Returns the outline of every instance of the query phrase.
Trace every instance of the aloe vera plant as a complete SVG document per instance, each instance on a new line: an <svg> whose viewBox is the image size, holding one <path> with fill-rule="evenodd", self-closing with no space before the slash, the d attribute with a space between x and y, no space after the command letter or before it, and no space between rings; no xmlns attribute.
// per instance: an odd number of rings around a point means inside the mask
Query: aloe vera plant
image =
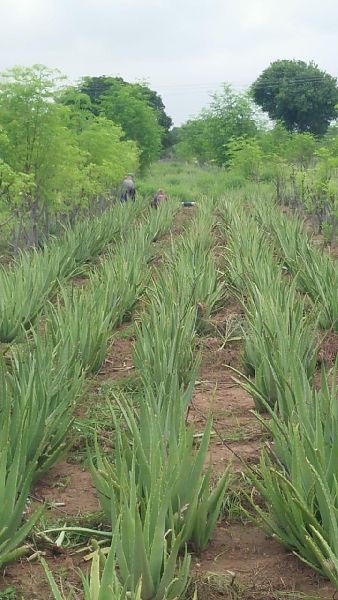
<svg viewBox="0 0 338 600"><path fill-rule="evenodd" d="M256 209L260 222L272 231L277 249L282 259L290 271L296 278L297 284L301 291L308 294L319 309L319 324L324 329L334 328L338 332L338 306L337 293L338 271L335 263L328 254L312 246L301 220L296 218L291 219L285 215L280 214L277 208L270 210L270 214L267 218L266 210L261 207Z"/></svg>
<svg viewBox="0 0 338 600"><path fill-rule="evenodd" d="M210 470L205 473L204 468L211 433L212 421L210 416L198 449L194 450L194 431L192 427L186 427L184 411L180 416L179 431L177 427L177 417L171 412L171 422L165 421L166 426L163 431L163 421L160 413L152 408L144 397L136 415L126 399L115 399L125 422L122 426L112 407L112 415L116 437L115 442L115 456L114 463L103 457L97 444L95 461L91 459L90 463L93 480L103 509L109 517L111 499L120 495L122 491L121 483L133 467L138 499L151 503L153 496L153 490L160 482L165 490L169 489L166 523L167 529L173 529L182 537L182 544L189 541L198 553L205 548L215 528L226 490L230 482L230 474L227 468L216 485L212 488Z"/></svg>
<svg viewBox="0 0 338 600"><path fill-rule="evenodd" d="M297 262L297 267L298 271L296 280L301 288L308 293L314 303L318 305L319 313L319 323L322 329L332 329L338 332L338 296L337 292L338 280L338 268L334 261L328 256L315 250L308 248L305 254L298 255Z"/></svg>
<svg viewBox="0 0 338 600"><path fill-rule="evenodd" d="M117 538L116 553L122 583L133 593L138 589L140 580L142 581L141 594L142 600L175 600L183 594L188 584L189 578L190 557L186 549L181 560L179 556L179 551L182 545L181 535L176 535L174 531L168 532L166 525L166 518L170 490L169 486L164 486L161 479L154 483L149 501L139 503L134 466L133 464L127 480L122 481L122 492L118 498L112 498L112 523L119 523L119 534ZM170 535L170 544L167 542Z"/></svg>
<svg viewBox="0 0 338 600"><path fill-rule="evenodd" d="M263 422L272 435L274 443L273 451L263 453L260 465L255 475L252 471L248 474L257 488L267 502L267 511L255 506L258 513L268 530L310 566L327 577L338 587L338 527L337 482L338 478L336 457L338 450L337 373L337 364L331 374L322 373L322 382L319 390L312 388L301 365L294 365L291 381L279 383L280 397L279 402L288 407L284 419L287 415L289 420L283 420L275 410L270 412L272 420Z"/></svg>
<svg viewBox="0 0 338 600"><path fill-rule="evenodd" d="M45 263L42 255L34 251L34 256L35 260L27 261L27 254L23 256L20 264L9 269L1 267L0 274L0 341L5 342L10 342L19 336L23 336L25 329L29 329L35 321L41 310L48 296L56 286L58 271L57 266L50 261Z"/></svg>
<svg viewBox="0 0 338 600"><path fill-rule="evenodd" d="M205 248L200 243L198 237L187 241L184 237L174 253L170 264L170 268L173 272L172 280L176 296L186 303L198 308L197 317L207 320L212 314L222 306L225 296L225 288L215 264L212 254L207 252Z"/></svg>
<svg viewBox="0 0 338 600"><path fill-rule="evenodd" d="M25 554L29 551L29 547L22 543L30 532L41 515L42 509L36 511L25 520L24 514L30 489L36 469L36 460L26 464L21 441L26 434L24 421L13 423L17 429L17 442L13 452L11 448L11 435L10 431L15 417L11 413L11 406L4 395L0 411L1 420L0 439L0 502L1 506L0 517L0 567L11 561L16 559Z"/></svg>
<svg viewBox="0 0 338 600"><path fill-rule="evenodd" d="M74 350L71 346L70 339L66 339L54 346L48 338L35 336L31 349L13 350L8 374L1 372L9 401L12 407L11 436L11 445L13 454L21 436L21 449L24 462L23 468L32 461L36 461L36 470L34 474L34 479L38 477L57 461L61 454L65 449L65 440L73 421L75 402L82 387L83 375L80 363L76 360ZM22 423L22 430L18 424Z"/></svg>
<svg viewBox="0 0 338 600"><path fill-rule="evenodd" d="M89 577L80 572L83 588L84 600L142 600L141 591L141 580L134 593L127 592L126 587L122 585L118 577L116 569L116 534L113 538L107 555L93 542L96 548L93 553ZM71 597L65 597L58 587L54 577L46 561L41 556L40 560L42 564L54 598L56 600L71 600L71 598L76 598L75 592Z"/></svg>
<svg viewBox="0 0 338 600"><path fill-rule="evenodd" d="M223 213L223 219L227 217L229 211L231 211L231 227L227 221L224 225L224 232L227 242L224 256L225 266L225 276L229 284L238 292L245 293L247 289L247 285L249 281L253 281L258 285L259 281L267 287L277 278L280 271L277 263L274 262L273 257L272 250L265 234L256 225L254 221L243 212L233 207L229 209L225 216Z"/></svg>
<svg viewBox="0 0 338 600"><path fill-rule="evenodd" d="M306 315L304 299L297 297L294 284L288 287L277 284L261 291L254 285L250 286L250 299L245 305L247 325L245 332L244 363L250 374L254 375L256 386L272 406L276 401L276 386L270 366L283 372L286 378L294 362L299 360L306 370L307 376L311 380L315 371L318 351L315 326L316 322L311 313ZM257 409L259 406L258 395L254 395Z"/></svg>
<svg viewBox="0 0 338 600"><path fill-rule="evenodd" d="M47 330L52 339L54 344L65 343L69 339L83 368L87 371L94 372L98 371L104 360L107 351L108 341L111 334L110 323L112 315L112 307L108 310L109 303L107 286L103 285L91 289L84 293L80 288L74 288L69 291L64 289L61 296L62 306L60 300L55 306L49 305L48 315Z"/></svg>
<svg viewBox="0 0 338 600"><path fill-rule="evenodd" d="M175 216L178 211L179 205L170 201L161 203L160 209L155 211L151 210L148 221L149 230L149 234L152 241L156 241L163 235L167 232L171 225Z"/></svg>
<svg viewBox="0 0 338 600"><path fill-rule="evenodd" d="M104 261L100 266L92 275L90 279L90 287L94 288L98 286L107 287L107 312L111 312L111 325L113 328L120 324L122 321L130 316L138 300L144 291L149 275L147 268L147 262L150 260L152 253L148 227L144 225L130 232L115 250L115 252L107 253Z"/></svg>
<svg viewBox="0 0 338 600"><path fill-rule="evenodd" d="M127 225L143 210L142 206L131 205L127 208L118 206L93 220L84 220L73 228L68 228L60 239L50 241L42 251L32 250L21 254L16 264L9 268L0 267L0 342L10 342L24 334L24 330L29 329L35 322L48 298L53 294L60 282L76 273L78 268L88 260L94 258L102 252L103 248L119 234L125 231Z"/></svg>
<svg viewBox="0 0 338 600"><path fill-rule="evenodd" d="M192 308L183 311L175 304L170 303L159 305L154 302L150 305L147 315L143 318L142 323L135 324L136 338L134 349L134 363L140 374L143 381L154 388L164 385L166 389L170 384L172 376L177 372L180 383L188 382L190 378L190 371L194 368L195 360L192 349L195 332L195 312Z"/></svg>

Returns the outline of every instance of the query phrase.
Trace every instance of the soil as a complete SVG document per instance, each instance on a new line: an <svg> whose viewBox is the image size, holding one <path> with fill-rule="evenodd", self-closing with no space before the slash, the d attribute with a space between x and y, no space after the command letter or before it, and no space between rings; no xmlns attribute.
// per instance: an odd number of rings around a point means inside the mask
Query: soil
<svg viewBox="0 0 338 600"><path fill-rule="evenodd" d="M217 580L217 576L227 576L229 585L223 586L223 592L210 594L210 587L208 595L200 595L198 600L206 600L212 598L229 598L245 600L253 599L268 600L276 597L273 591L284 592L300 592L308 594L313 598L333 598L334 589L327 581L315 574L296 557L292 554L284 550L278 542L266 536L262 530L251 525L231 524L222 523L216 530L211 543L200 559L195 559L194 566L197 577L203 581L212 572L214 585Z"/></svg>
<svg viewBox="0 0 338 600"><path fill-rule="evenodd" d="M99 384L105 380L110 381L108 380L120 379L128 376L133 369L132 353L133 343L133 336L131 335L126 338L114 335L108 349L106 358L96 378ZM117 329L117 333L121 333L129 328L129 324L123 324Z"/></svg>
<svg viewBox="0 0 338 600"><path fill-rule="evenodd" d="M322 364L326 367L332 367L337 357L338 353L338 332L322 332L319 336L319 344L320 348L318 357L318 361L320 365Z"/></svg>
<svg viewBox="0 0 338 600"><path fill-rule="evenodd" d="M97 498L95 489L92 483L90 473L83 466L71 460L71 455L69 457L50 469L48 473L40 480L33 491L32 496L42 501L46 501L50 505L54 515L58 518L69 516L77 516L95 512L100 510L100 506Z"/></svg>

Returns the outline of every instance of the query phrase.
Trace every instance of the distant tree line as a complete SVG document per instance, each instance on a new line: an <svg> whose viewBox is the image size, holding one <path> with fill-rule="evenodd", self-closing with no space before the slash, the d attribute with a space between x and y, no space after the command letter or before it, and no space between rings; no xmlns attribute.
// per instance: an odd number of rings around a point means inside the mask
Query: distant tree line
<svg viewBox="0 0 338 600"><path fill-rule="evenodd" d="M332 197L336 172L336 131L333 124L338 115L338 93L337 80L317 67L314 63L281 60L273 63L258 77L247 94L238 93L227 83L219 93L213 94L209 107L202 110L199 116L178 128L172 128L172 120L166 113L162 98L145 83L129 83L120 77L104 76L84 78L70 86L59 72L40 65L29 68L17 67L0 74L0 234L9 234L14 247L36 245L43 236L53 232L60 221L72 221L80 214L102 210L110 200L112 191L119 183L126 172L143 172L163 154L201 163L211 163L230 169L235 179L244 175L258 180L268 176L269 168L262 169L262 165L278 165L279 173L283 161L291 165L294 151L307 165L322 164L320 176L326 183L315 184L322 191L329 188Z"/></svg>
<svg viewBox="0 0 338 600"><path fill-rule="evenodd" d="M120 78L108 77L85 77L76 85L68 86L59 72L40 65L29 68L16 67L1 74L0 79L0 233L10 235L14 247L36 245L42 237L53 231L60 220L71 221L79 214L102 209L110 198L113 188L118 185L126 172L141 172L157 159L168 142L169 131L172 123L165 110L161 97L145 84L131 84Z"/></svg>
<svg viewBox="0 0 338 600"><path fill-rule="evenodd" d="M201 112L199 116L174 130L176 141L174 152L178 158L202 163L215 164L227 170L230 184L234 186L241 185L246 181L267 182L274 186L277 201L309 213L329 243L334 244L337 238L338 226L338 128L335 121L338 116L338 88L336 79L318 68L315 64L301 61L280 60L273 63L258 77L246 94L237 93L226 83L221 92L213 95L209 107Z"/></svg>
<svg viewBox="0 0 338 600"><path fill-rule="evenodd" d="M271 64L257 79L247 93L236 93L229 84L224 84L222 92L212 95L210 106L202 111L198 117L189 121L174 131L176 142L175 148L177 156L188 160L194 158L200 162L213 162L221 166L227 165L231 154L229 143L235 138L254 138L263 131L277 124L281 126L291 133L310 133L317 137L323 136L332 122L338 117L338 88L336 78L319 69L315 64L294 60L279 60ZM268 116L271 120L268 124L264 115Z"/></svg>

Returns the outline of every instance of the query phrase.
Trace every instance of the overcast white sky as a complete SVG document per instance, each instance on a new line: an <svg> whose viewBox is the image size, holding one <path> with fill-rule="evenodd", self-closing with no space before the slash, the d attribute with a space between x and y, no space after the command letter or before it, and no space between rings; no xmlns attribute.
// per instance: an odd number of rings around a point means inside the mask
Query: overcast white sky
<svg viewBox="0 0 338 600"><path fill-rule="evenodd" d="M237 90L244 90L271 61L282 58L312 60L333 75L338 76L338 0L0 0L0 71L15 65L29 65L39 63L58 68L73 81L84 75L119 75L128 81L147 80L151 87L161 94L168 113L177 125L199 112L208 102L209 92L215 91L223 81L229 81Z"/></svg>

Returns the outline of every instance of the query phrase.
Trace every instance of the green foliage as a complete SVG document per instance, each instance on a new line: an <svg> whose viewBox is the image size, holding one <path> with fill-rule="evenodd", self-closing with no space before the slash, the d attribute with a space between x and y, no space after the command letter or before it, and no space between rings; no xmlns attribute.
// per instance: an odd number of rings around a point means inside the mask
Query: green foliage
<svg viewBox="0 0 338 600"><path fill-rule="evenodd" d="M175 302L170 301L161 306L157 301L152 303L141 323L135 325L136 337L134 349L134 363L144 381L148 386L152 386L156 389L163 385L166 390L170 387L172 375L177 374L180 384L189 381L190 373L195 363L192 349L192 345L195 333L195 310L182 308Z"/></svg>
<svg viewBox="0 0 338 600"><path fill-rule="evenodd" d="M151 209L150 215L148 216L149 228L149 234L152 241L155 242L168 231L179 208L179 205L174 202L172 198L171 200L165 202L161 204L158 210Z"/></svg>
<svg viewBox="0 0 338 600"><path fill-rule="evenodd" d="M84 596L84 600L125 600L129 598L132 600L142 600L141 593L141 581L134 593L127 595L126 587L121 584L116 571L116 535L114 535L107 557L94 541L95 550L92 555L92 561L89 576L80 572L83 586ZM70 597L66 598L59 590L53 575L46 562L41 556L40 560L44 569L46 576L55 600L70 600Z"/></svg>
<svg viewBox="0 0 338 600"><path fill-rule="evenodd" d="M94 114L103 116L122 127L127 139L136 142L140 153L140 165L143 170L155 159L159 157L164 132L167 136L172 120L166 115L161 97L155 92L151 90L144 84L131 84L119 78L100 76L102 77L85 77L80 84L79 91L91 99L91 109Z"/></svg>
<svg viewBox="0 0 338 600"><path fill-rule="evenodd" d="M96 257L113 238L125 230L126 225L140 213L143 208L129 203L128 207L118 206L95 219L81 222L72 229L66 228L64 235L60 240L53 240L41 251L23 252L17 262L10 268L0 267L0 306L2 319L0 326L0 341L5 342L11 342L24 334L24 330L30 328L36 321L46 301L55 291L60 282L75 274L77 269L87 261Z"/></svg>
<svg viewBox="0 0 338 600"><path fill-rule="evenodd" d="M29 329L37 318L48 296L55 288L60 264L57 256L47 256L43 253L36 252L32 254L23 254L18 265L7 269L2 266L0 272L0 306L1 313L0 336L1 342L10 342L24 333L24 329Z"/></svg>
<svg viewBox="0 0 338 600"><path fill-rule="evenodd" d="M302 221L278 214L278 209L274 208L269 210L265 207L257 211L258 219L274 236L277 249L290 272L295 276L297 285L303 293L307 293L319 311L319 323L322 328L338 330L338 312L336 287L337 283L337 265L327 253L312 246L308 239Z"/></svg>
<svg viewBox="0 0 338 600"><path fill-rule="evenodd" d="M63 95L59 93L60 73L35 64L31 68L17 67L2 73L0 83L0 145L1 159L0 209L15 217L18 238L16 244L22 243L21 238L24 230L28 245L37 245L42 233L48 235L52 223L62 215L75 214L88 208L93 197L109 198L113 185L118 183L126 170L137 170L139 163L139 153L136 143L124 139L125 133L122 129L103 116L95 117L89 110L90 99L82 93L77 97L75 92L68 89ZM60 95L65 102L60 103Z"/></svg>
<svg viewBox="0 0 338 600"><path fill-rule="evenodd" d="M279 60L270 64L252 85L252 94L255 102L275 120L281 120L289 131L310 132L320 136L325 133L330 123L337 115L338 90L336 79L320 69L312 61L308 64L303 61L295 60Z"/></svg>
<svg viewBox="0 0 338 600"><path fill-rule="evenodd" d="M122 494L126 493L127 497L131 494L130 482L126 480L127 474L133 471L135 479L135 492L140 503L148 507L159 492L163 498L165 523L166 530L174 530L181 539L180 545L189 542L198 553L205 548L215 528L225 493L231 481L228 468L215 486L211 488L211 470L203 472L209 443L212 423L211 416L208 421L198 449L194 450L194 431L192 427L187 428L185 423L186 399L180 390L178 397L164 395L164 403L167 408L165 420L163 410L148 403L148 393L145 387L145 395L141 398L138 417L126 399L116 399L125 423L120 423L113 410L114 427L116 434L114 463L103 457L97 446L96 451L97 467L91 460L91 471L103 510L109 517L111 500L113 500L119 515L121 508L117 506ZM176 402L176 411L180 411L178 418L170 408L170 402ZM140 518L144 518L143 507Z"/></svg>
<svg viewBox="0 0 338 600"><path fill-rule="evenodd" d="M159 181L161 182L161 186L173 201L195 200L199 203L204 202L206 196L211 199L223 195L227 189L231 186L227 172L214 166L205 166L202 168L195 164L186 164L168 161L154 164L144 177L138 184L138 189L142 194L150 199L159 188Z"/></svg>
<svg viewBox="0 0 338 600"><path fill-rule="evenodd" d="M91 77L86 76L81 80L79 88L83 95L90 99L92 112L97 115L102 110L101 103L106 94L119 91L123 87L130 89L136 95L143 98L146 102L153 110L156 116L158 123L161 127L164 133L163 144L165 148L168 144L169 140L168 132L172 124L171 118L166 114L164 105L161 96L156 92L148 87L147 82L132 84L127 82L120 77L111 77L107 76Z"/></svg>
<svg viewBox="0 0 338 600"><path fill-rule="evenodd" d="M207 136L208 128L208 121L200 117L192 120L189 120L179 128L177 128L177 142L174 148L176 158L180 160L194 160L197 162L204 163L213 159Z"/></svg>
<svg viewBox="0 0 338 600"><path fill-rule="evenodd" d="M211 161L221 166L227 164L230 158L227 148L230 141L233 137L254 136L257 132L257 128L255 111L252 103L247 95L236 93L229 84L224 84L222 92L213 94L211 98L210 107L203 110L197 119L190 121L179 130L179 142L177 146L177 154L179 158L188 159L194 158L202 162Z"/></svg>
<svg viewBox="0 0 338 600"><path fill-rule="evenodd" d="M254 374L255 387L272 407L277 401L277 393L274 372L282 373L287 381L294 363L299 362L303 366L308 378L312 380L315 370L318 351L316 347L315 324L313 317L305 314L305 301L297 297L294 285L289 288L279 284L259 289L259 282L249 285L250 299L245 308L246 320L244 357L245 365L250 374ZM253 393L257 409L264 409L257 394Z"/></svg>
<svg viewBox="0 0 338 600"><path fill-rule="evenodd" d="M119 534L117 540L117 560L120 570L121 579L128 590L135 593L142 580L141 595L142 600L174 600L183 594L188 584L190 561L190 557L186 550L182 560L177 558L182 543L180 535L176 536L173 530L171 534L170 548L167 539L166 521L167 499L169 492L169 486L163 491L163 483L160 479L153 487L150 501L142 506L143 512L142 517L139 511L139 505L135 480L135 473L133 468L129 476L130 483L121 495L118 509L119 519ZM112 518L114 524L116 512L113 508Z"/></svg>
<svg viewBox="0 0 338 600"><path fill-rule="evenodd" d="M247 180L252 181L259 181L261 177L263 169L263 153L257 138L233 137L235 138L230 139L227 146L229 158L229 165L230 169L238 173Z"/></svg>
<svg viewBox="0 0 338 600"><path fill-rule="evenodd" d="M31 463L35 463L34 479L38 478L60 458L66 447L65 440L73 421L73 414L76 400L82 388L83 377L80 365L76 358L75 350L70 337L63 339L59 344L53 345L50 340L44 337L34 336L34 346L27 351L27 347L12 350L10 366L10 370L7 374L1 373L7 401L11 406L12 414L10 434L11 451L14 457L18 445L21 445L22 475Z"/></svg>
<svg viewBox="0 0 338 600"><path fill-rule="evenodd" d="M162 131L154 111L145 100L141 93L130 86L121 86L119 90L106 92L101 102L101 109L107 117L122 127L128 139L136 141L140 150L140 164L141 168L145 168L160 155Z"/></svg>
<svg viewBox="0 0 338 600"><path fill-rule="evenodd" d="M136 171L138 167L139 152L135 142L123 140L124 134L122 128L103 116L92 118L83 130L79 133L78 138L79 147L86 155L86 167L90 183L89 193L93 196L105 190L110 193L112 185L117 184L122 180L126 171Z"/></svg>
<svg viewBox="0 0 338 600"><path fill-rule="evenodd" d="M0 567L13 560L27 553L29 547L21 545L41 515L41 510L35 511L28 519L24 519L24 513L36 466L36 460L25 464L25 457L22 448L23 439L28 437L24 419L18 422L11 413L11 403L8 398L6 384L2 375L1 386L2 401L1 410L0 451L0 499L2 507L0 521ZM11 428L16 428L17 442L12 453L11 442Z"/></svg>
<svg viewBox="0 0 338 600"><path fill-rule="evenodd" d="M320 391L312 389L301 365L296 363L293 367L292 379L285 384L279 374L276 374L282 401L290 410L286 421L272 413L272 422L263 422L273 435L274 445L274 453L264 451L256 476L252 471L249 475L266 501L267 510L255 506L269 532L297 554L304 562L338 585L337 508L337 462L334 458L337 454L337 404L336 367L330 376L323 371ZM282 399L285 394L290 397Z"/></svg>
<svg viewBox="0 0 338 600"><path fill-rule="evenodd" d="M202 112L202 117L206 120L207 126L207 137L212 156L218 165L223 165L227 163L229 159L227 149L227 145L233 137L248 136L254 136L257 131L254 109L248 96L234 92L229 84L224 84L222 92L213 94L210 107Z"/></svg>

